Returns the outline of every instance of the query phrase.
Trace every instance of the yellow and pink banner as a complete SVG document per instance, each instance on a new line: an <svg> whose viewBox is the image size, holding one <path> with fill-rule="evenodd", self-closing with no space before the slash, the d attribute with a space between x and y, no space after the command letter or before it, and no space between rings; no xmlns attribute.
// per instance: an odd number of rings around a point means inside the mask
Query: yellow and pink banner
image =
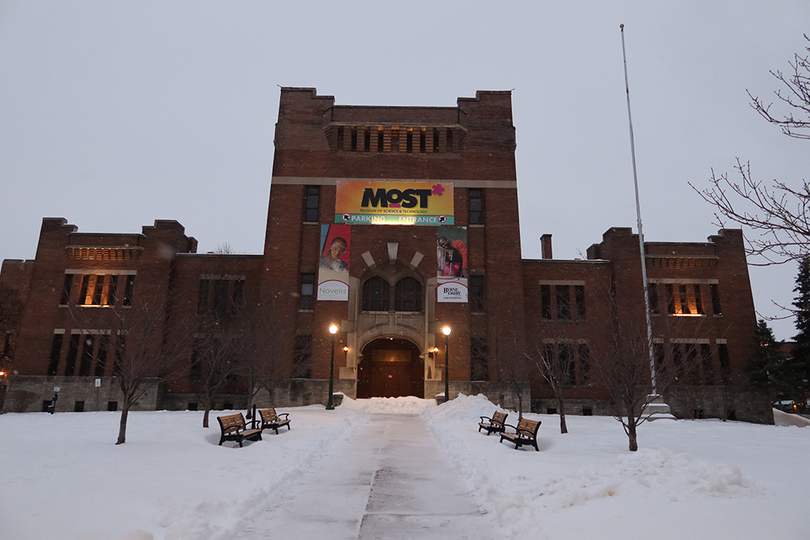
<svg viewBox="0 0 810 540"><path fill-rule="evenodd" d="M337 180L335 215L335 223L354 224L425 225L454 225L454 207L453 186L452 182L375 181L352 180Z"/></svg>

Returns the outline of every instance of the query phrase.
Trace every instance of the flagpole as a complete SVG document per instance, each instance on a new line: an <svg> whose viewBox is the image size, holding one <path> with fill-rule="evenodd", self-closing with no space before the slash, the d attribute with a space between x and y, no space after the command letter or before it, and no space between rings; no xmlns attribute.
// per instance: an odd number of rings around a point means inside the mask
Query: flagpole
<svg viewBox="0 0 810 540"><path fill-rule="evenodd" d="M630 103L629 83L627 69L624 32L624 24L620 24L626 93L631 152L632 165L635 193L635 199L641 263L642 279L643 283L647 336L652 388L652 394L657 397L658 393L654 353L650 307L649 289L647 279L645 250L640 205L636 160L635 153L634 136Z"/></svg>

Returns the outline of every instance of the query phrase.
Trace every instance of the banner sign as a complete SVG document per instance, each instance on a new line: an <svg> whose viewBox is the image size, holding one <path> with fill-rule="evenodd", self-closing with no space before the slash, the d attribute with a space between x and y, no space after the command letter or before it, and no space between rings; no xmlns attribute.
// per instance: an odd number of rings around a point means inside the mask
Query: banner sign
<svg viewBox="0 0 810 540"><path fill-rule="evenodd" d="M349 272L350 225L333 225L321 224L320 249L317 299L331 301L347 301L349 296L348 292Z"/></svg>
<svg viewBox="0 0 810 540"><path fill-rule="evenodd" d="M453 186L451 182L374 181L373 181L338 180L336 194L335 223L356 224L430 225L454 225L454 209Z"/></svg>
<svg viewBox="0 0 810 540"><path fill-rule="evenodd" d="M466 227L437 227L437 302L454 303L466 303L468 299L468 279L467 232Z"/></svg>

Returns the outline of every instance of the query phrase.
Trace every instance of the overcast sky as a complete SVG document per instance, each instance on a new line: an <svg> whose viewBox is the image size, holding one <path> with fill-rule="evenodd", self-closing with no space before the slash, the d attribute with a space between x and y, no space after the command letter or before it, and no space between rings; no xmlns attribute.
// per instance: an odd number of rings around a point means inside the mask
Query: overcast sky
<svg viewBox="0 0 810 540"><path fill-rule="evenodd" d="M746 89L769 100L778 84L768 70L789 70L788 61L806 45L802 32L810 32L810 2L780 0L499 2L456 1L364 2L257 1L253 2L155 1L0 1L0 259L34 258L42 216L64 217L84 232L136 232L156 219L176 219L199 241L199 251L209 251L227 242L240 253L262 252L280 86L311 86L340 104L454 106L458 96L474 96L477 89L512 89L524 258L540 257L540 234L552 233L555 258L577 258L611 226L636 227L633 187L619 24L624 22L644 231L647 241L703 241L717 230L712 210L688 185L706 186L712 171L732 173L736 157L750 162L755 178L798 185L810 169L810 144L783 136L750 108ZM779 315L772 302L791 303L796 267L750 268L756 306L761 315ZM796 334L792 321L771 323L781 340Z"/></svg>

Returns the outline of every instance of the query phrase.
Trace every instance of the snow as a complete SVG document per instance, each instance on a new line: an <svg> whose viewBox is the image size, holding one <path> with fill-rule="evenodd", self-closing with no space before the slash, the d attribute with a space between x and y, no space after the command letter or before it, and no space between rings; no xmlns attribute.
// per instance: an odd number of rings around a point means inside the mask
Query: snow
<svg viewBox="0 0 810 540"><path fill-rule="evenodd" d="M0 540L150 540L250 538L245 529L266 508L283 499L300 482L317 478L321 464L339 468L354 466L350 440L372 424L386 421L377 414L409 414L424 421L476 505L499 529L501 538L566 539L702 538L743 540L769 538L806 539L810 469L806 464L810 430L794 426L770 426L712 420L651 422L639 428L639 452L629 453L622 426L612 418L567 416L569 434L560 435L558 416L528 414L543 421L538 437L540 453L530 447L519 449L477 431L478 416L490 416L498 408L482 396L461 396L437 408L432 401L413 398L354 400L347 398L333 412L317 406L282 409L290 414L293 429L264 433L263 439L240 448L229 441L218 447L219 431L213 412L210 429L201 428L201 412L131 412L126 445L114 445L120 415L108 412L40 414L7 414L0 416L0 454L5 476L0 496ZM316 536L328 540L333 530L325 524ZM515 423L517 414L511 411L506 423ZM280 535L287 538L297 532L287 529Z"/></svg>

